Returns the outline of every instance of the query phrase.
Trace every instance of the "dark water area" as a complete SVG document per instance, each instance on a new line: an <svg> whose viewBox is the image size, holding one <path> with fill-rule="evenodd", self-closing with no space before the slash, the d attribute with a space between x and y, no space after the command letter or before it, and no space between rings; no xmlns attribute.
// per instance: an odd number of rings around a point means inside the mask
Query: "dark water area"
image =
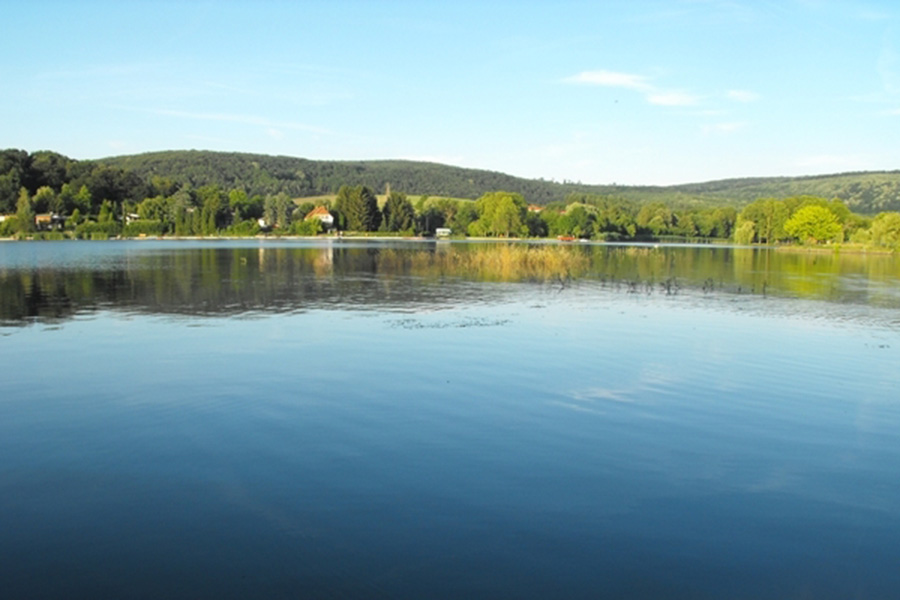
<svg viewBox="0 0 900 600"><path fill-rule="evenodd" d="M900 393L900 267L894 257L797 254L745 248L582 245L536 248L527 257L494 245L457 243L249 242L0 243L0 533L0 596L14 598L114 597L119 598L549 598L895 598L900 596Z"/></svg>

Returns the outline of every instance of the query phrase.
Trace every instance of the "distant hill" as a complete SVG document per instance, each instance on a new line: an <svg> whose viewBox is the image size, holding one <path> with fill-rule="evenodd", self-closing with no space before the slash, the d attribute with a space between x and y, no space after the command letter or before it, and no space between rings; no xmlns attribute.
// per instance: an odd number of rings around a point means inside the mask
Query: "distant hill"
<svg viewBox="0 0 900 600"><path fill-rule="evenodd" d="M195 187L212 183L227 188L243 186L250 195L285 192L294 197L302 197L336 193L341 185L365 185L380 193L388 183L393 190L407 193L475 199L489 191L506 190L520 193L531 202L543 204L556 200L563 200L571 192L597 193L597 187L526 179L486 170L470 169L433 163L402 160L344 161L326 161L280 156L202 151L166 151L101 159L100 163L132 171L148 180L156 176L172 179L180 184L187 183Z"/></svg>
<svg viewBox="0 0 900 600"><path fill-rule="evenodd" d="M250 195L266 195L284 192L295 198L335 194L341 185L366 185L380 194L389 183L392 190L411 194L475 199L490 191L504 190L522 194L529 203L543 204L574 200L573 194L597 195L640 203L661 202L674 209L728 205L739 207L760 198L781 198L803 195L842 199L854 212L865 214L900 210L900 171L851 173L805 177L743 178L673 186L638 186L592 185L520 178L497 172L406 160L350 161L324 161L282 156L204 151L169 151L111 157L93 161L74 160L51 151L41 151L30 154L22 150L0 150L0 212L14 212L20 185L34 194L41 185L58 190L64 182L77 188L85 183L98 198L142 200L146 194L169 193L186 184L196 188L213 183L225 189L242 188Z"/></svg>
<svg viewBox="0 0 900 600"><path fill-rule="evenodd" d="M243 187L251 194L289 193L293 198L335 193L342 184L365 185L379 192L389 183L392 190L415 194L469 198L476 198L488 191L503 190L521 193L529 202L541 204L564 200L571 194L593 194L616 197L644 203L660 201L675 206L745 204L762 197L782 198L801 194L842 199L854 212L869 214L890 210L900 210L900 171L852 173L804 177L744 178L671 186L638 186L592 185L520 178L498 172L457 167L434 163L400 160L351 161L324 161L282 156L204 151L167 151L107 158L96 162L132 171L148 181L155 177L168 178L179 184L187 183L196 187L214 183L225 188Z"/></svg>
<svg viewBox="0 0 900 600"><path fill-rule="evenodd" d="M744 204L760 198L783 198L792 196L807 195L822 197L829 199L837 198L843 201L855 212L865 214L874 214L885 211L900 211L900 171L882 171L878 172L862 172L815 176L731 179L704 183L673 186L667 189L693 196L699 196L709 200L719 199Z"/></svg>

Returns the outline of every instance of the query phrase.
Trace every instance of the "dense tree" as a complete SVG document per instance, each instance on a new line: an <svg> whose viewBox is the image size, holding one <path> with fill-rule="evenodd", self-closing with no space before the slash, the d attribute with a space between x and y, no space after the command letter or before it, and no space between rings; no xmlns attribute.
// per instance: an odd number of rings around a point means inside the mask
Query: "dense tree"
<svg viewBox="0 0 900 600"><path fill-rule="evenodd" d="M352 231L376 231L379 227L381 215L377 205L377 199L374 193L367 186L342 186L339 190L335 202L335 211L339 213L340 227Z"/></svg>
<svg viewBox="0 0 900 600"><path fill-rule="evenodd" d="M674 223L674 216L670 207L660 202L655 202L650 204L643 206L637 214L636 221L639 230L654 236L669 234Z"/></svg>
<svg viewBox="0 0 900 600"><path fill-rule="evenodd" d="M57 208L57 195L51 187L45 185L37 189L37 190L32 199L32 203L34 211L39 214L49 212Z"/></svg>
<svg viewBox="0 0 900 600"><path fill-rule="evenodd" d="M824 177L738 180L662 188L594 186L523 180L496 173L404 161L332 162L255 155L202 152L160 153L100 161L76 161L51 151L0 150L0 214L18 212L21 188L29 195L29 211L79 215L90 222L102 219L114 226L82 232L100 235L116 231L127 213L136 212L145 223L130 229L187 235L213 234L243 223L241 231L254 232L255 220L265 213L285 232L313 208L311 201L296 207L291 197L341 190L334 213L340 227L376 231L383 216L383 230L409 230L410 223L420 233L446 225L458 233L495 236L575 235L597 239L632 239L636 237L670 235L706 238L732 238L742 243L776 243L794 238L806 240L849 239L891 248L894 217L885 208L900 207L900 173L866 173ZM378 210L372 190L388 181L423 194L411 212L409 203L397 204L397 195L389 193L383 212ZM812 206L830 211L841 229L835 234L829 218L824 230L812 234L798 226L814 212L825 218L821 211L804 211ZM525 199L546 205L543 212L527 212ZM884 213L875 220L851 211L861 209ZM481 195L479 202L461 200Z"/></svg>
<svg viewBox="0 0 900 600"><path fill-rule="evenodd" d="M738 226L747 221L753 222L755 237L753 241L771 244L788 238L783 227L790 215L790 209L784 201L771 198L757 200L744 208L738 216ZM748 232L748 227L742 230Z"/></svg>
<svg viewBox="0 0 900 600"><path fill-rule="evenodd" d="M475 203L479 216L479 220L471 224L469 229L477 235L500 236L504 237L527 235L527 228L525 224L525 217L527 210L527 205L523 197L519 194L502 191L488 193L479 198Z"/></svg>
<svg viewBox="0 0 900 600"><path fill-rule="evenodd" d="M33 191L45 186L57 191L61 189L62 185L68 181L68 164L72 161L64 156L55 152L47 151L37 151L30 156L27 185Z"/></svg>
<svg viewBox="0 0 900 600"><path fill-rule="evenodd" d="M18 231L24 234L33 232L35 228L35 217L30 196L27 189L23 187L20 191L17 201L16 210L16 216Z"/></svg>
<svg viewBox="0 0 900 600"><path fill-rule="evenodd" d="M233 221L241 221L249 219L257 219L263 216L264 210L264 200L261 196L248 197L247 193L242 189L234 189L229 192L228 199L228 204L233 216Z"/></svg>
<svg viewBox="0 0 900 600"><path fill-rule="evenodd" d="M467 232L470 225L478 219L478 213L474 202L468 201L458 201L456 210L452 216L445 224L451 228L454 233L463 234Z"/></svg>
<svg viewBox="0 0 900 600"><path fill-rule="evenodd" d="M192 229L191 216L195 210L192 197L190 192L187 188L182 188L175 193L168 201L170 216L169 218L172 223L172 227L176 236L187 236L193 233Z"/></svg>
<svg viewBox="0 0 900 600"><path fill-rule="evenodd" d="M382 210L382 227L384 231L395 232L412 230L415 222L415 212L411 203L404 194L396 192L391 192L388 197Z"/></svg>
<svg viewBox="0 0 900 600"><path fill-rule="evenodd" d="M808 242L817 243L825 241L839 239L842 233L842 229L837 216L827 206L809 205L798 209L789 220L785 223L784 228L786 233L802 242Z"/></svg>
<svg viewBox="0 0 900 600"><path fill-rule="evenodd" d="M870 230L870 237L871 243L877 246L900 250L900 213L894 212L886 212L878 215L873 219Z"/></svg>
<svg viewBox="0 0 900 600"><path fill-rule="evenodd" d="M747 245L753 243L756 238L756 229L755 222L751 220L747 220L738 223L734 233L734 240L736 244Z"/></svg>
<svg viewBox="0 0 900 600"><path fill-rule="evenodd" d="M129 171L100 165L92 171L84 183L91 192L94 208L98 207L104 200L109 200L115 207L119 207L127 200L138 202L150 195L151 189L139 176Z"/></svg>
<svg viewBox="0 0 900 600"><path fill-rule="evenodd" d="M0 174L0 214L7 214L13 212L15 209L19 191L22 187L20 178L17 172L11 170L5 174Z"/></svg>
<svg viewBox="0 0 900 600"><path fill-rule="evenodd" d="M90 191L86 185L81 185L78 191L73 198L74 207L82 212L82 213L87 214L90 212L93 201L93 197Z"/></svg>
<svg viewBox="0 0 900 600"><path fill-rule="evenodd" d="M431 205L426 207L422 212L418 214L416 221L416 232L419 234L433 235L438 227L445 227L444 214L435 206Z"/></svg>
<svg viewBox="0 0 900 600"><path fill-rule="evenodd" d="M539 214L534 212L526 212L525 223L529 237L546 237L548 234L548 229L547 224L544 220L540 218Z"/></svg>
<svg viewBox="0 0 900 600"><path fill-rule="evenodd" d="M14 212L17 208L17 204L21 188L25 185L30 158L27 152L20 150L8 149L0 151L0 214L8 214Z"/></svg>
<svg viewBox="0 0 900 600"><path fill-rule="evenodd" d="M285 230L289 228L294 206L293 202L287 194L283 193L278 194L266 197L264 203L264 218L267 224L273 227Z"/></svg>
<svg viewBox="0 0 900 600"><path fill-rule="evenodd" d="M115 218L114 211L114 206L110 200L104 200L101 204L97 220L98 223L109 223L114 222Z"/></svg>
<svg viewBox="0 0 900 600"><path fill-rule="evenodd" d="M200 235L214 235L219 229L227 226L230 214L229 207L229 203L224 193L217 185L209 185L198 188L196 192L197 199L201 206L200 225ZM283 225L287 225L286 218Z"/></svg>

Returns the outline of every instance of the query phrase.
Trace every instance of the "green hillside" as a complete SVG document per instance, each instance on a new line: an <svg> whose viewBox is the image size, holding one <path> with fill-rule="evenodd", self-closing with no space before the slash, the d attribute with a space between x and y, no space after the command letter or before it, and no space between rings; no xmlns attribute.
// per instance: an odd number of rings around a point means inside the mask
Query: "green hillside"
<svg viewBox="0 0 900 600"><path fill-rule="evenodd" d="M662 202L674 209L729 205L739 207L760 198L782 198L804 195L841 199L853 212L872 215L884 211L900 211L900 171L851 173L811 177L743 178L673 186L634 186L592 185L521 178L493 171L463 168L433 163L399 160L359 161L324 161L282 156L204 151L169 151L112 157L94 161L79 161L48 151L29 153L19 150L0 150L0 212L13 212L20 187L24 187L33 195L41 185L59 191L63 183L69 183L76 191L83 183L99 198L140 201L147 195L158 193L170 194L185 184L195 188L213 184L227 190L241 187L250 195L268 196L283 192L295 198L335 194L341 185L364 185L381 193L389 183L391 189L409 194L475 199L490 191L504 190L521 194L530 203L541 204L572 199L572 194L593 195L639 203Z"/></svg>
<svg viewBox="0 0 900 600"><path fill-rule="evenodd" d="M522 194L529 202L540 204L564 200L572 193L605 195L643 203L660 201L673 206L711 205L742 205L762 197L782 198L800 195L810 195L843 200L855 213L872 214L888 210L900 210L900 171L853 173L806 177L742 178L673 186L635 186L591 185L520 178L497 172L456 167L433 163L398 160L364 161L321 161L290 157L202 151L168 151L102 159L101 163L133 171L149 182L153 176L171 179L180 184L188 183L195 187L212 183L227 188L242 186L251 194L271 194L283 191L295 197L332 194L342 185L365 185L380 191L389 183L392 189L409 193L474 199L491 190L505 190Z"/></svg>
<svg viewBox="0 0 900 600"><path fill-rule="evenodd" d="M864 172L802 177L794 177L731 179L704 183L675 186L667 189L693 196L699 196L712 200L717 199L743 204L748 203L760 198L782 198L804 195L816 196L830 199L839 198L853 211L862 214L874 214L885 211L900 211L900 171L884 172Z"/></svg>

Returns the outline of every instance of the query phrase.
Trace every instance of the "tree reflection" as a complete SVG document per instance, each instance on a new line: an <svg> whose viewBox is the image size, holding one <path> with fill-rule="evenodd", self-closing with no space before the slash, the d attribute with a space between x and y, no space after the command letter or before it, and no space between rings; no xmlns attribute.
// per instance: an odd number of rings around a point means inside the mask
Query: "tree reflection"
<svg viewBox="0 0 900 600"><path fill-rule="evenodd" d="M155 247L148 252L139 247L111 245L98 263L54 266L6 264L0 255L0 321L7 325L40 320L55 320L104 308L167 314L226 315L250 311L309 310L341 306L368 307L411 305L449 305L504 290L491 283L529 283L565 287L576 280L590 280L617 291L672 294L688 292L773 295L900 308L900 261L889 255L794 253L749 248L665 246L434 243L428 244L328 243L300 246L283 245L231 246L221 243L188 247ZM457 285L453 282L484 283L480 286Z"/></svg>

